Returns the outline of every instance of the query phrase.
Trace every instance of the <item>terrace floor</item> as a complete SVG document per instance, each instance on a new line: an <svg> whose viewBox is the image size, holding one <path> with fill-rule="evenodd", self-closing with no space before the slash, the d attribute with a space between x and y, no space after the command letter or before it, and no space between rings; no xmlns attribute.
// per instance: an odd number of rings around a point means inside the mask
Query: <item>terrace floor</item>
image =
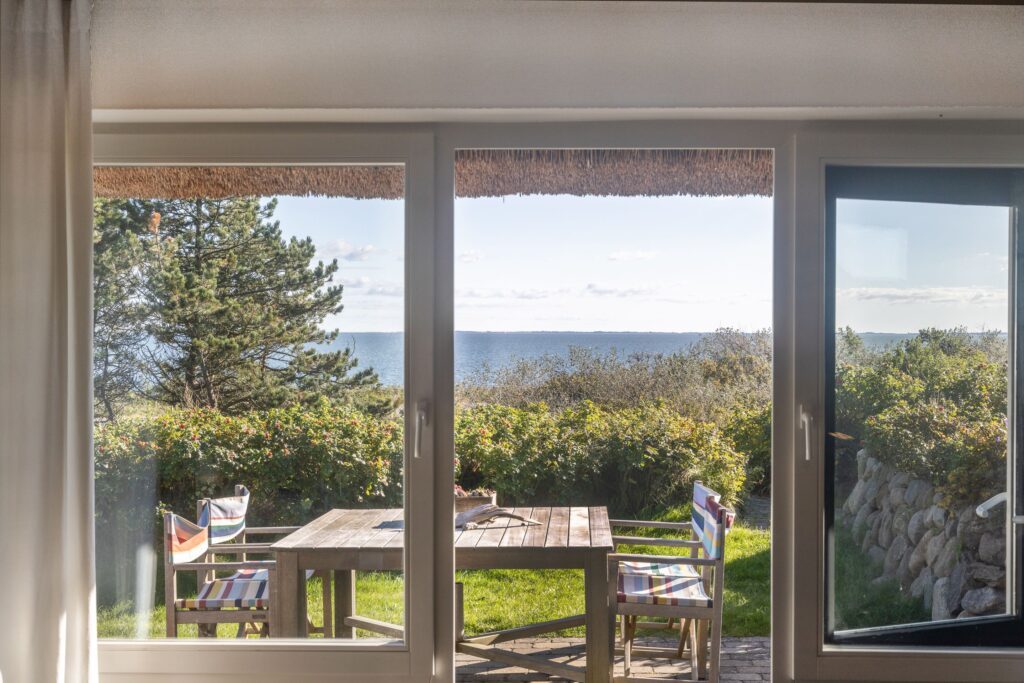
<svg viewBox="0 0 1024 683"><path fill-rule="evenodd" d="M747 637L743 638L725 637L723 641L721 665L721 683L758 683L770 681L770 642L768 637ZM457 682L468 683L562 681L543 674L480 659L457 653ZM583 638L524 638L501 646L521 654L542 654L560 662L583 665L585 661ZM689 661L658 659L646 659L634 656L632 674L636 676L664 678L668 680L691 680ZM675 645L672 638L637 637L637 644L661 646ZM622 668L621 657L616 657L616 673L621 676Z"/></svg>

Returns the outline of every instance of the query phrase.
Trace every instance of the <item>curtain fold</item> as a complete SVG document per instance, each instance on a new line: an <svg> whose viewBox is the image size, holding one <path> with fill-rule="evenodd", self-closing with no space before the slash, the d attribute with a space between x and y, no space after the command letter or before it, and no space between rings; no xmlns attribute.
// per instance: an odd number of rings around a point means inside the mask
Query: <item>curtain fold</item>
<svg viewBox="0 0 1024 683"><path fill-rule="evenodd" d="M92 484L91 277L92 223L89 0L0 0L0 591L0 679L4 683L88 682L97 680Z"/></svg>

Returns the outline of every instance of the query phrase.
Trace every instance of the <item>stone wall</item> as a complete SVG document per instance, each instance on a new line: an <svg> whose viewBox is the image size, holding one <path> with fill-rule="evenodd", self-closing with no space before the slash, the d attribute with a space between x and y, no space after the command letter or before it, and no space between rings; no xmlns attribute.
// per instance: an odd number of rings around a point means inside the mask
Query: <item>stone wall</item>
<svg viewBox="0 0 1024 683"><path fill-rule="evenodd" d="M1005 511L998 507L988 520L977 517L974 505L948 510L930 483L897 471L862 450L857 455L857 482L837 514L837 521L849 527L856 541L878 570L877 582L897 582L902 591L922 600L934 620L999 613L1005 610Z"/></svg>

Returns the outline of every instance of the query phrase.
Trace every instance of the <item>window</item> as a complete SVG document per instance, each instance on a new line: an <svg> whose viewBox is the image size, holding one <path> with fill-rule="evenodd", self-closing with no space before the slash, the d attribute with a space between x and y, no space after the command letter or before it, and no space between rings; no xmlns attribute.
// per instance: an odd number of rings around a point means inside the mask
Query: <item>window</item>
<svg viewBox="0 0 1024 683"><path fill-rule="evenodd" d="M100 580L101 671L107 676L160 670L198 676L229 664L234 675L314 676L341 670L426 681L432 668L433 432L428 417L432 396L433 291L432 214L429 210L430 145L412 135L280 134L249 138L247 164L218 165L217 158L233 158L231 136L153 135L158 152L136 138L111 137L118 163L97 167L97 419L97 558ZM384 333L400 348L388 366L377 368L369 339Z"/></svg>
<svg viewBox="0 0 1024 683"><path fill-rule="evenodd" d="M838 168L829 170L827 329L834 331L826 374L828 406L826 417L827 639L834 643L881 643L934 645L1008 645L1019 640L1020 619L1015 601L1017 537L1012 525L1018 498L1014 479L1017 436L1010 420L1015 397L1013 353L1017 336L1014 322L1017 228L1008 190L1014 177L1010 172Z"/></svg>

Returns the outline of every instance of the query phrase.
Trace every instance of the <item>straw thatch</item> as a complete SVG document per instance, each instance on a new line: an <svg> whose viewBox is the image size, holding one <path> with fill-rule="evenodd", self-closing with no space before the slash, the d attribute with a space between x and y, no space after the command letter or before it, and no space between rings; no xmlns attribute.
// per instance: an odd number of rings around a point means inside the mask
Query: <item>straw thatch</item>
<svg viewBox="0 0 1024 683"><path fill-rule="evenodd" d="M456 152L456 195L460 197L489 197L515 195L635 196L741 196L748 195L771 196L773 187L773 160L771 150L687 149L683 150L468 150Z"/></svg>
<svg viewBox="0 0 1024 683"><path fill-rule="evenodd" d="M235 196L340 196L364 199L378 198L397 199L404 197L404 168L400 166L352 166L104 166L94 168L94 192L97 197L165 199L221 198Z"/></svg>
<svg viewBox="0 0 1024 683"><path fill-rule="evenodd" d="M491 197L517 195L632 196L717 196L772 195L773 159L771 150L682 150L465 150L456 152L456 195L460 197ZM101 197L140 197L158 199L241 196L321 196L398 199L404 195L404 174L402 166L360 166L98 166L94 173L95 194Z"/></svg>

